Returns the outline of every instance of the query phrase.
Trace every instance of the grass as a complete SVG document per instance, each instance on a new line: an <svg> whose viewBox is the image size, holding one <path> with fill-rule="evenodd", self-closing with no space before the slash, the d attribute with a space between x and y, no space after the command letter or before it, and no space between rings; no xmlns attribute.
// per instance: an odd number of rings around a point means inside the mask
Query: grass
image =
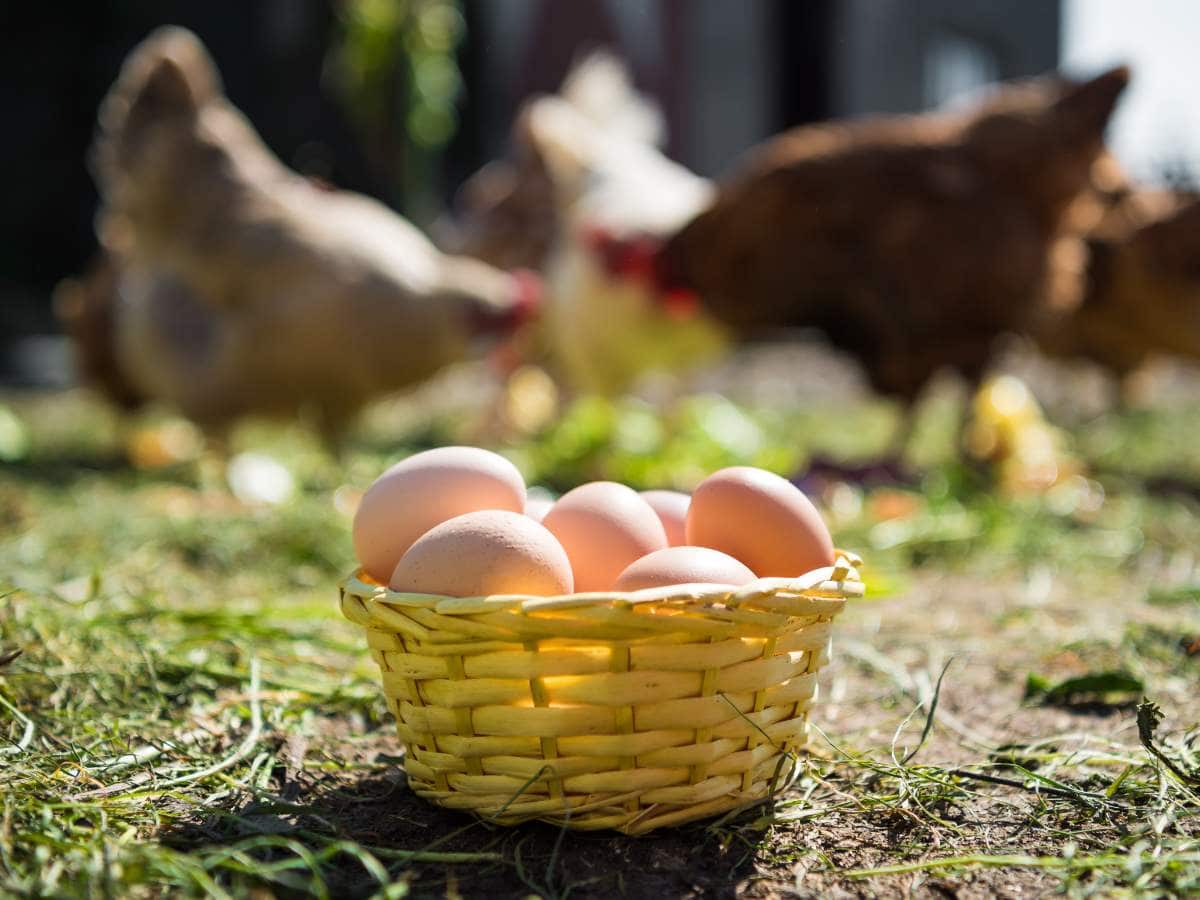
<svg viewBox="0 0 1200 900"><path fill-rule="evenodd" d="M455 404L387 405L372 412L342 464L331 461L301 429L249 425L237 442L283 460L298 481L295 497L280 507L258 507L234 500L210 464L142 471L120 462L119 424L82 394L5 397L24 434L0 473L0 895L25 896L787 896L937 894L1185 895L1200 892L1200 625L1197 563L1200 412L1165 406L1081 422L1072 432L1096 479L1042 497L997 497L983 472L954 462L945 448L946 423L933 422L917 451L926 473L893 517L897 490L836 486L822 493L840 544L867 556L872 594L840 620L804 776L771 806L647 838L567 833L542 825L503 830L418 802L403 785L403 761L359 635L335 613L334 584L352 563L344 498L399 455L446 440L475 440L470 418ZM825 408L758 408L712 394L671 403L579 401L546 433L500 442L533 481L557 489L602 476L642 486L689 486L704 471L740 461L795 470L813 453L865 459L886 438L889 410L865 401Z"/></svg>

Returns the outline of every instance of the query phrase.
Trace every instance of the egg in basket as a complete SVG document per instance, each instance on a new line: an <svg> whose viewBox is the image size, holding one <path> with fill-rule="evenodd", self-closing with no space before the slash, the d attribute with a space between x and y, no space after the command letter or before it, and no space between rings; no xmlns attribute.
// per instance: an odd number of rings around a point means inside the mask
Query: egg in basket
<svg viewBox="0 0 1200 900"><path fill-rule="evenodd" d="M538 520L524 514L525 490L520 474L505 458L477 448L449 447L416 454L386 471L365 494L354 522L354 544L363 568L342 583L342 612L364 629L406 752L405 767L412 790L431 801L509 825L535 818L575 827L640 833L759 802L788 784L807 734L807 713L815 697L817 673L827 658L831 623L849 598L863 594L855 557L835 550L820 515L800 490L778 475L744 466L720 470L699 485L688 503L656 491L647 497L614 482L594 482L569 491Z"/></svg>

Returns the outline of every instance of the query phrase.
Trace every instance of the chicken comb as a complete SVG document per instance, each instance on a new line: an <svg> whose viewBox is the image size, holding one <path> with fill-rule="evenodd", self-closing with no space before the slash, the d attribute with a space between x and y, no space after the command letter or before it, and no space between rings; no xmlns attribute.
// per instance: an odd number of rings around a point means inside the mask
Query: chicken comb
<svg viewBox="0 0 1200 900"><path fill-rule="evenodd" d="M657 276L658 272L657 257L662 245L658 239L648 235L640 234L622 237L601 226L588 226L583 233L583 242L592 252L605 272L614 277L645 281L657 286Z"/></svg>
<svg viewBox="0 0 1200 900"><path fill-rule="evenodd" d="M660 305L670 318L680 320L690 319L698 313L700 305L699 296L695 291L679 287L660 292Z"/></svg>
<svg viewBox="0 0 1200 900"><path fill-rule="evenodd" d="M641 282L651 288L660 307L670 317L679 320L689 319L697 313L700 307L699 296L695 291L674 283L664 267L661 252L664 245L660 239L644 234L623 238L600 226L592 226L584 231L583 241L598 259L603 270L612 277Z"/></svg>

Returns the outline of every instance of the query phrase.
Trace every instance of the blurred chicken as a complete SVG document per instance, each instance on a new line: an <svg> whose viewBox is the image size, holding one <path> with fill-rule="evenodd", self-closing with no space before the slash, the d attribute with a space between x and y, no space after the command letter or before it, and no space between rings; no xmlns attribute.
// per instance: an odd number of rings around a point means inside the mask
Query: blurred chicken
<svg viewBox="0 0 1200 900"><path fill-rule="evenodd" d="M1121 379L1130 375L1154 355L1173 355L1200 362L1200 195L1130 187L1112 196L1094 228L1086 235L1087 268L1079 290L1053 307L1033 334L1040 348L1051 355L1084 358L1100 365Z"/></svg>
<svg viewBox="0 0 1200 900"><path fill-rule="evenodd" d="M654 104L636 92L622 63L602 52L588 57L571 71L558 94L528 100L514 122L509 159L491 163L470 179L460 192L456 249L499 263L537 265L545 273L547 294L542 353L555 375L575 390L614 394L631 386L643 372L677 370L706 361L727 344L718 324L686 302L660 304L652 282L651 253L658 243L711 201L712 185L666 158L658 148L663 138L662 118Z"/></svg>
<svg viewBox="0 0 1200 900"><path fill-rule="evenodd" d="M523 104L512 125L507 156L487 164L461 186L455 198L453 220L439 223L442 246L502 268L526 268L541 270L548 260L562 224L553 177L532 122L538 98ZM662 145L665 135L662 115L656 105L636 92L623 62L604 50L587 55L569 71L556 96L600 130L649 147Z"/></svg>
<svg viewBox="0 0 1200 900"><path fill-rule="evenodd" d="M722 186L715 202L668 241L657 258L658 284L664 293L681 288L696 291L711 314L742 334L783 326L816 326L859 358L876 390L911 402L935 372L949 366L976 382L985 370L998 334L1027 330L1051 290L1054 249L1069 209L1088 184L1090 169L1102 150L1104 128L1129 75L1121 67L1082 84L1045 79L1003 87L973 111L871 119L795 129L758 148L741 172Z"/></svg>
<svg viewBox="0 0 1200 900"><path fill-rule="evenodd" d="M367 399L420 381L474 349L476 342L504 340L530 316L537 305L538 283L533 275L509 275L475 260L442 255L414 227L374 200L351 193L321 189L282 165L222 93L217 72L200 42L188 31L168 27L154 33L130 55L101 109L93 160L103 202L97 229L118 275L107 335L102 327L90 340L111 340L111 360L137 395L172 404L211 433L248 414L311 414L324 435L333 442Z"/></svg>
<svg viewBox="0 0 1200 900"><path fill-rule="evenodd" d="M145 398L129 381L117 358L114 337L118 274L110 256L102 253L96 256L82 276L62 280L54 290L54 310L70 341L78 378L95 389L121 410L132 411L143 405Z"/></svg>
<svg viewBox="0 0 1200 900"><path fill-rule="evenodd" d="M531 103L527 111L529 130L551 175L560 223L557 237L544 268L547 296L543 328L553 365L573 388L601 393L616 393L628 389L646 371L668 372L688 369L712 359L728 345L726 331L684 292L660 294L653 267L653 255L659 243L712 202L713 185L674 162L644 140L600 127L570 104L556 97L543 97Z"/></svg>

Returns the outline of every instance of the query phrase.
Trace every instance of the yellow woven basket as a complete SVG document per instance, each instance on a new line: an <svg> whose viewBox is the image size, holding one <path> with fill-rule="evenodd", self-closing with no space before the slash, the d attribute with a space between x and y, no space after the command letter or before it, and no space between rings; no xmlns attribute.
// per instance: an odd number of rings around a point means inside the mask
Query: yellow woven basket
<svg viewBox="0 0 1200 900"><path fill-rule="evenodd" d="M855 557L840 552L836 564L795 579L760 579L733 592L687 585L625 593L590 593L551 597L500 596L464 598L398 593L351 576L341 586L342 613L366 629L369 648L382 672L383 689L407 751L405 766L410 786L420 796L448 808L469 810L503 825L538 819L582 829L612 829L634 834L713 815L766 799L791 781L798 748L806 742L808 710L815 697L817 673L827 659L831 623L848 598L863 594Z"/></svg>

